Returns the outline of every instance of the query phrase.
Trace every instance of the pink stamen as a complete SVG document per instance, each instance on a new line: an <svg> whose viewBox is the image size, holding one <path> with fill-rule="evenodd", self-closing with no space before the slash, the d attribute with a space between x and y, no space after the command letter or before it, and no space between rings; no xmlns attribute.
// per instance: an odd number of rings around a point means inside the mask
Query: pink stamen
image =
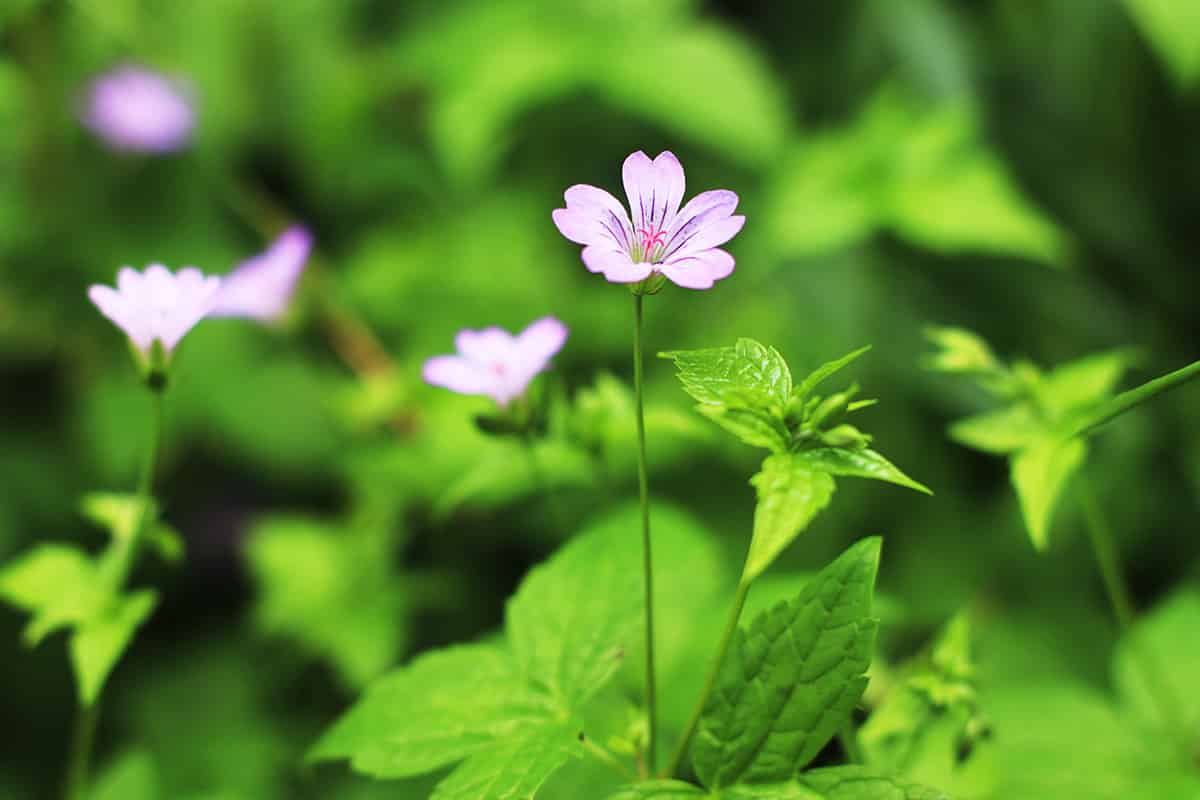
<svg viewBox="0 0 1200 800"><path fill-rule="evenodd" d="M665 230L657 231L653 229L639 228L638 231L642 238L642 251L645 256L649 256L652 250L665 244Z"/></svg>

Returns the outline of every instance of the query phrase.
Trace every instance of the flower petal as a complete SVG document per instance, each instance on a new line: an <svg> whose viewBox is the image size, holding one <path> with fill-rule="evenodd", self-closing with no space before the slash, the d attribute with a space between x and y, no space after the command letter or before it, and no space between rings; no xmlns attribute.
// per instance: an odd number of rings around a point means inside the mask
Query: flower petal
<svg viewBox="0 0 1200 800"><path fill-rule="evenodd" d="M567 205L566 209L556 209L551 215L560 232L571 241L584 245L602 244L630 251L633 233L627 212L614 196L600 188L584 184L579 184L568 188L564 195Z"/></svg>
<svg viewBox="0 0 1200 800"><path fill-rule="evenodd" d="M593 245L583 248L582 258L589 271L603 274L606 279L615 283L636 283L650 276L654 266L647 263L633 263L628 253Z"/></svg>
<svg viewBox="0 0 1200 800"><path fill-rule="evenodd" d="M212 315L222 317L242 317L265 321L276 319L285 312L312 249L313 237L308 230L300 226L294 226L284 231L265 251L241 263L223 279L221 290L215 301Z"/></svg>
<svg viewBox="0 0 1200 800"><path fill-rule="evenodd" d="M427 360L423 366L422 373L423 379L430 385L442 387L461 394L473 395L494 393L498 387L494 375L485 367L467 358L446 355L434 357Z"/></svg>
<svg viewBox="0 0 1200 800"><path fill-rule="evenodd" d="M563 346L568 336L568 329L562 322L552 316L546 316L535 321L525 328L516 338L516 347L523 371L532 370L531 376L542 370L550 358L554 356Z"/></svg>
<svg viewBox="0 0 1200 800"><path fill-rule="evenodd" d="M460 355L480 364L504 364L510 361L516 347L514 337L507 331L495 326L492 326L478 331L465 329L458 333L455 340L456 349Z"/></svg>
<svg viewBox="0 0 1200 800"><path fill-rule="evenodd" d="M685 189L684 171L678 159L669 151L663 151L652 162L644 152L638 151L628 156L623 165L623 182L629 202L634 228L652 232L661 232L668 228L679 209Z"/></svg>
<svg viewBox="0 0 1200 800"><path fill-rule="evenodd" d="M663 260L668 261L693 254L723 244L735 235L744 224L745 219L741 216L731 216L738 203L738 196L734 192L726 190L713 190L701 193L686 204L675 219L667 234Z"/></svg>
<svg viewBox="0 0 1200 800"><path fill-rule="evenodd" d="M94 285L88 288L88 297L101 313L111 321L130 338L138 349L144 352L149 350L153 340L150 329L126 296L107 286L101 285Z"/></svg>
<svg viewBox="0 0 1200 800"><path fill-rule="evenodd" d="M676 285L686 288L703 290L711 288L715 281L728 277L734 270L735 260L728 252L720 249L710 249L661 265L660 270Z"/></svg>

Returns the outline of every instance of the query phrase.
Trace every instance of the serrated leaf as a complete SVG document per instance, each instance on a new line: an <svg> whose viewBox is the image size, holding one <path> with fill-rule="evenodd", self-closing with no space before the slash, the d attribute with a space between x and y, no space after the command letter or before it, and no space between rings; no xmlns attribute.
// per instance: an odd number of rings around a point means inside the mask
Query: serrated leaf
<svg viewBox="0 0 1200 800"><path fill-rule="evenodd" d="M638 527L605 521L575 538L544 564L532 569L516 594L508 603L506 617L507 636L517 663L528 680L545 689L561 709L575 710L611 678L640 630L643 610L640 538Z"/></svg>
<svg viewBox="0 0 1200 800"><path fill-rule="evenodd" d="M779 417L755 409L734 407L701 405L696 408L701 413L749 445L768 449L776 453L786 452L788 448L789 434L785 424Z"/></svg>
<svg viewBox="0 0 1200 800"><path fill-rule="evenodd" d="M1129 634L1119 642L1113 658L1114 682L1127 705L1140 717L1173 734L1171 727L1179 723L1187 730L1195 731L1200 725L1200 697L1196 690L1200 675L1200 650L1195 643L1200 624L1200 590L1191 585L1176 591L1137 622ZM1164 710L1164 704L1170 704L1170 711Z"/></svg>
<svg viewBox="0 0 1200 800"><path fill-rule="evenodd" d="M874 537L855 544L811 580L796 598L760 615L738 633L718 679L717 687L701 717L692 751L697 774L709 789L718 789L742 782L761 783L793 779L848 719L867 684L865 672L871 661L876 625L870 616L872 593L879 560L880 540Z"/></svg>
<svg viewBox="0 0 1200 800"><path fill-rule="evenodd" d="M1016 454L1011 461L1011 479L1017 494L1027 529L1036 549L1045 550L1048 544L1050 522L1055 506L1069 479L1080 466L1086 456L1086 445L1079 439L1044 438Z"/></svg>
<svg viewBox="0 0 1200 800"><path fill-rule="evenodd" d="M994 454L1007 454L1024 448L1045 434L1045 424L1035 416L1028 404L1018 404L1006 408L969 417L954 423L949 430L950 437L956 442L975 449Z"/></svg>
<svg viewBox="0 0 1200 800"><path fill-rule="evenodd" d="M794 395L797 403L802 403L818 385L872 349L867 345L832 361L824 363L806 376L795 389Z"/></svg>
<svg viewBox="0 0 1200 800"><path fill-rule="evenodd" d="M835 448L830 447L807 450L795 454L795 459L812 469L838 476L857 477L888 482L931 495L932 491L922 484L910 478L879 453L868 448L860 449Z"/></svg>
<svg viewBox="0 0 1200 800"><path fill-rule="evenodd" d="M137 630L151 614L157 603L157 594L151 590L142 590L125 596L98 614L77 625L70 638L69 651L77 682L80 701L83 706L91 706L98 697L108 676L127 648Z"/></svg>
<svg viewBox="0 0 1200 800"><path fill-rule="evenodd" d="M656 780L623 787L617 792L609 796L606 800L690 800L694 798L712 797L702 789L692 784L674 780Z"/></svg>
<svg viewBox="0 0 1200 800"><path fill-rule="evenodd" d="M687 351L671 351L658 354L674 361L678 371L678 377L687 392L700 403L707 404L740 406L780 412L785 408L792 390L792 378L786 362L776 350L750 339L742 338L735 346Z"/></svg>
<svg viewBox="0 0 1200 800"><path fill-rule="evenodd" d="M923 786L895 777L882 775L866 767L848 765L814 770L804 773L794 783L771 787L736 787L724 796L721 800L752 800L772 798L776 800L949 800L948 796L939 790Z"/></svg>
<svg viewBox="0 0 1200 800"><path fill-rule="evenodd" d="M565 725L547 725L532 730L524 735L507 738L470 757L437 786L430 800L531 800L545 781L568 760L582 753L575 733Z"/></svg>
<svg viewBox="0 0 1200 800"><path fill-rule="evenodd" d="M361 699L327 731L307 755L310 761L349 758L355 770L383 779L422 774L475 754L501 738L516 737L545 725L555 712L549 698L530 689L509 654L495 645L471 644L431 652L373 682Z"/></svg>
<svg viewBox="0 0 1200 800"><path fill-rule="evenodd" d="M815 470L795 455L786 453L773 455L764 460L761 470L751 480L757 495L752 538L743 573L744 580L752 580L765 571L779 555L808 525L812 520L831 500L835 487L833 479L825 472Z"/></svg>

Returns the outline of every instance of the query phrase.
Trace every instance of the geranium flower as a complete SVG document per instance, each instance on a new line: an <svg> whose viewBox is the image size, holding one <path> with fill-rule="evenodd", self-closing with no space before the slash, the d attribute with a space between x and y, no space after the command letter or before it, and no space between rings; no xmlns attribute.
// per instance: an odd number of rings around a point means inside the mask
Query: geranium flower
<svg viewBox="0 0 1200 800"><path fill-rule="evenodd" d="M462 394L490 396L502 408L523 394L532 379L547 368L550 360L563 346L569 334L566 326L554 317L549 316L536 320L516 336L498 327L460 331L455 340L457 355L437 356L426 361L422 369L425 382Z"/></svg>
<svg viewBox="0 0 1200 800"><path fill-rule="evenodd" d="M149 356L153 343L158 340L168 355L186 333L212 311L221 283L220 277L204 275L195 267L186 267L173 274L162 265L154 264L141 273L127 266L118 271L116 289L101 285L92 285L88 291L88 296L98 309L124 332L143 355Z"/></svg>
<svg viewBox="0 0 1200 800"><path fill-rule="evenodd" d="M284 231L265 251L243 262L221 280L221 287L210 315L221 317L245 317L263 321L275 320L285 312L312 249L313 237L305 227L293 226Z"/></svg>
<svg viewBox="0 0 1200 800"><path fill-rule="evenodd" d="M138 66L123 66L102 75L93 82L87 92L81 117L84 124L116 151L162 154L178 150L189 143L195 124L195 114L189 93L184 86L162 75Z"/></svg>
<svg viewBox="0 0 1200 800"><path fill-rule="evenodd" d="M729 276L734 269L734 258L719 247L738 233L745 222L744 216L733 214L739 198L732 190L703 191L680 209L685 187L684 171L676 156L665 150L652 161L640 150L629 156L623 164L623 182L632 212L632 221L619 201L604 189L577 183L565 191L566 208L553 210L552 218L561 233L573 242L585 245L581 257L590 272L602 273L609 282L638 283L658 272L683 288L710 289L715 281Z"/></svg>

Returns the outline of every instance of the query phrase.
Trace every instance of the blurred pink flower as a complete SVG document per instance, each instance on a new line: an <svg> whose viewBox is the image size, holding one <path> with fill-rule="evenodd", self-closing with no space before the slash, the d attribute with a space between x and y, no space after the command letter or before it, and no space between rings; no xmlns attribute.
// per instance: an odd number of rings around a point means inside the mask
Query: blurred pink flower
<svg viewBox="0 0 1200 800"><path fill-rule="evenodd" d="M490 327L479 331L463 330L457 335L455 343L458 354L431 358L424 363L423 376L426 382L461 394L490 396L502 407L523 394L532 379L547 368L550 360L563 346L569 334L566 326L554 317L548 316L537 320L516 336L498 327Z"/></svg>
<svg viewBox="0 0 1200 800"><path fill-rule="evenodd" d="M88 296L101 312L122 330L142 353L148 355L154 340L160 341L164 350L169 354L187 332L211 311L220 287L220 278L204 275L195 267L186 267L173 274L162 265L154 264L141 273L127 266L120 269L117 276L117 290L103 285L92 285L88 291Z"/></svg>
<svg viewBox="0 0 1200 800"><path fill-rule="evenodd" d="M684 171L678 159L669 151L662 152L652 161L641 150L630 155L623 164L623 182L633 215L633 223L622 204L606 190L583 184L574 185L565 191L566 208L553 210L552 218L561 233L571 241L585 245L581 256L589 271L602 273L612 283L637 283L658 272L683 288L710 289L715 281L727 277L734 269L734 257L718 247L740 232L746 218L733 214L739 199L733 191L716 190L700 193L680 209L685 187Z"/></svg>
<svg viewBox="0 0 1200 800"><path fill-rule="evenodd" d="M189 144L195 123L195 114L191 98L183 85L145 68L131 65L116 68L94 80L86 93L81 121L111 147L118 151L161 154L178 150Z"/></svg>
<svg viewBox="0 0 1200 800"><path fill-rule="evenodd" d="M211 316L224 317L245 317L262 321L269 321L280 317L286 310L313 247L313 235L303 226L293 226L284 231L265 251L243 262L227 275L223 277Z"/></svg>

